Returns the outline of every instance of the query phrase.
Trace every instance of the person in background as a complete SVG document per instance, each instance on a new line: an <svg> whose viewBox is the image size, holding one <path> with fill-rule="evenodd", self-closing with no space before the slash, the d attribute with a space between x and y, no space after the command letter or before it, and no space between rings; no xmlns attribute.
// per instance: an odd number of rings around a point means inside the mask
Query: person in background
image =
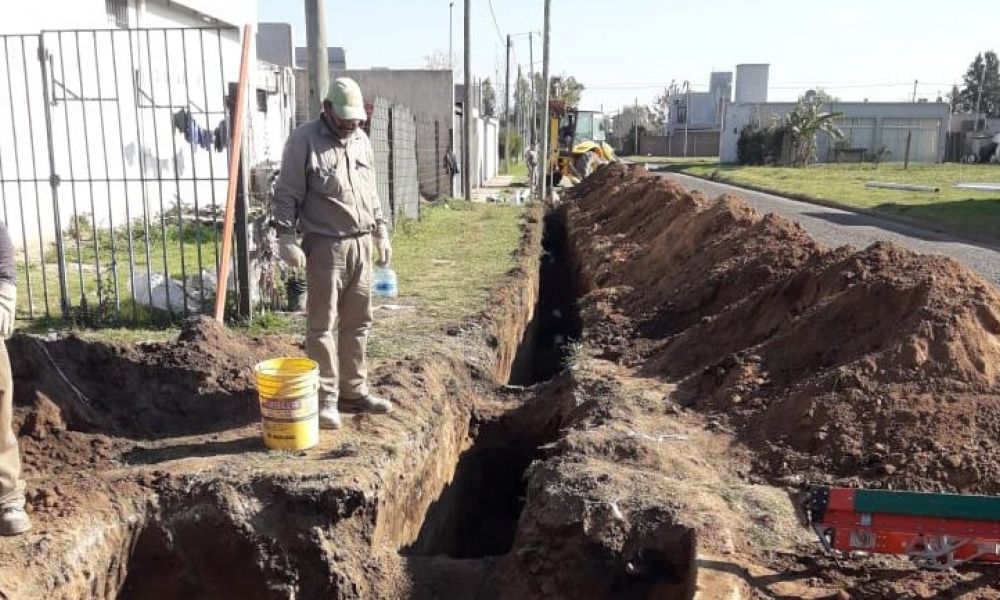
<svg viewBox="0 0 1000 600"><path fill-rule="evenodd" d="M10 361L5 342L0 342L0 535L8 536L22 534L32 527L25 509L24 482L21 478L21 465L17 439L12 427L13 407L13 385ZM12 334L15 317L16 297L16 279L15 252L5 225L0 224L0 334L5 341Z"/></svg>
<svg viewBox="0 0 1000 600"><path fill-rule="evenodd" d="M535 190L537 186L538 157L538 153L534 145L530 145L525 155L525 163L529 172L529 178L531 189Z"/></svg>
<svg viewBox="0 0 1000 600"><path fill-rule="evenodd" d="M331 83L320 117L294 130L286 143L274 195L275 223L279 233L279 255L291 268L305 268L307 293L306 308L306 353L320 365L319 418L321 428L333 429L341 427L340 408L379 413L390 412L392 403L371 394L367 383L366 344L372 321L371 296L374 248L381 266L391 261L390 237L377 193L373 148L361 125L368 119L359 85L351 78L337 78ZM296 228L304 234L300 246L296 233Z"/></svg>

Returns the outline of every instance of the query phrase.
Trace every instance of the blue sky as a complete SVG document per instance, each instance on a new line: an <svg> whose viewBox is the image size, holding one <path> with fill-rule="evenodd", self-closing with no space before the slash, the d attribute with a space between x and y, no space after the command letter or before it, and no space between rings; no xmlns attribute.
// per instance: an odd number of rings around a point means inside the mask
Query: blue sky
<svg viewBox="0 0 1000 600"><path fill-rule="evenodd" d="M958 81L977 51L1000 48L1000 1L974 0L953 4L927 0L833 0L821 3L809 0L707 0L682 2L675 0L552 0L552 72L575 76L587 86L582 105L612 111L638 96L640 104L648 102L671 80L690 81L694 90L706 89L711 70L733 70L737 63L770 63L770 99L793 99L810 87L823 87L844 100L906 100L912 97L914 80L918 80L918 97L936 98ZM448 49L449 0L331 0L327 1L328 43L345 47L349 67L415 68L424 66L425 56ZM543 0L472 0L472 61L474 77L503 77L504 51L500 34L542 31ZM305 45L302 0L258 0L259 20L291 22L297 45ZM454 48L457 70L461 73L463 0L454 1ZM516 61L527 71L529 50L527 35L514 37ZM541 69L541 39L535 38L535 61Z"/></svg>

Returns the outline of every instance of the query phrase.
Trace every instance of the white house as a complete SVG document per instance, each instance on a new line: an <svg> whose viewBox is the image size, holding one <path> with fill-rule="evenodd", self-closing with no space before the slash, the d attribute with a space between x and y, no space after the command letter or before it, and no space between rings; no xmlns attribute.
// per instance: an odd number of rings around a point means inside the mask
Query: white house
<svg viewBox="0 0 1000 600"><path fill-rule="evenodd" d="M42 10L8 11L0 26L0 89L10 90L0 105L0 171L3 181L4 218L19 249L30 255L44 254L56 231L81 216L104 227L155 215L177 204L206 208L224 203L228 162L226 109L239 74L243 25L256 24L256 2L216 0L53 0ZM253 65L249 72L247 142L251 164L278 159L291 125L295 99L291 71L263 63ZM53 211L59 205L58 223Z"/></svg>
<svg viewBox="0 0 1000 600"><path fill-rule="evenodd" d="M949 104L942 102L843 102L837 101L824 106L824 110L843 114L835 123L846 134L842 145L855 151L852 157L857 157L862 149L869 154L882 146L890 153L885 160L903 161L905 156L908 137L910 141L909 160L916 162L939 162L944 161L950 112ZM767 65L740 65L737 69L736 94L735 101L726 108L719 155L721 162L735 162L737 158L737 142L742 128L750 123L766 124L771 118L783 118L795 108L796 102L767 102ZM838 157L834 141L824 134L820 134L817 141L817 160L821 162L833 161Z"/></svg>

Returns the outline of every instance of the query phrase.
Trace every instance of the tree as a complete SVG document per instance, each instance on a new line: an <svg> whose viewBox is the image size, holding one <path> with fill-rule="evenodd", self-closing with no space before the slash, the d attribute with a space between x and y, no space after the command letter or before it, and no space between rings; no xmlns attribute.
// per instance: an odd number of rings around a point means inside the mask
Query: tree
<svg viewBox="0 0 1000 600"><path fill-rule="evenodd" d="M572 76L567 77L563 76L556 76L551 77L550 98L564 101L568 107L579 107L580 100L585 87Z"/></svg>
<svg viewBox="0 0 1000 600"><path fill-rule="evenodd" d="M807 99L804 95L799 100L796 106L786 119L792 145L792 161L794 166L805 166L815 157L816 145L816 135L820 132L824 132L838 140L845 136L836 125L835 120L843 113L827 112L822 111L823 102L816 96Z"/></svg>
<svg viewBox="0 0 1000 600"><path fill-rule="evenodd" d="M450 70L453 64L446 51L438 49L430 54L424 56L424 65L426 69L441 70Z"/></svg>
<svg viewBox="0 0 1000 600"><path fill-rule="evenodd" d="M655 119L653 109L645 105L640 105L636 108L635 104L624 106L619 114L612 119L611 127L614 137L622 139L621 146L622 151L629 154L634 153L637 146L635 138L636 130L642 133L650 131L658 131L653 125Z"/></svg>
<svg viewBox="0 0 1000 600"><path fill-rule="evenodd" d="M651 127L655 130L662 130L667 121L669 114L669 106L671 95L671 89L665 88L662 94L656 96L651 107Z"/></svg>
<svg viewBox="0 0 1000 600"><path fill-rule="evenodd" d="M995 117L1000 116L1000 61L994 51L987 51L976 55L963 78L963 85L958 94L958 101L953 103L958 112L975 112L979 102L981 115L988 117ZM980 90L982 94L980 99Z"/></svg>
<svg viewBox="0 0 1000 600"><path fill-rule="evenodd" d="M496 109L496 92L490 79L487 78L482 81L481 86L482 106L481 108L483 116L492 118L497 116Z"/></svg>
<svg viewBox="0 0 1000 600"><path fill-rule="evenodd" d="M957 85L953 85L951 91L948 95L949 104L952 113L956 113L961 112L961 90Z"/></svg>
<svg viewBox="0 0 1000 600"><path fill-rule="evenodd" d="M815 91L814 97L822 103L827 105L835 103L840 102L840 98L831 94L822 88L817 88Z"/></svg>

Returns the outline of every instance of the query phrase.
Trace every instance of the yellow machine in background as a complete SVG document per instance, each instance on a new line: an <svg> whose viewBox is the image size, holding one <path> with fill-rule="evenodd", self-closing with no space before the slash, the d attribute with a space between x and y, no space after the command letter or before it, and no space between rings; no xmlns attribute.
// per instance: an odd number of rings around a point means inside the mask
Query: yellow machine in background
<svg viewBox="0 0 1000 600"><path fill-rule="evenodd" d="M560 100L551 100L549 106L549 184L556 187L565 178L574 184L588 176L601 165L615 160L614 150L606 142L605 116L601 112L580 110L566 106L565 102Z"/></svg>

